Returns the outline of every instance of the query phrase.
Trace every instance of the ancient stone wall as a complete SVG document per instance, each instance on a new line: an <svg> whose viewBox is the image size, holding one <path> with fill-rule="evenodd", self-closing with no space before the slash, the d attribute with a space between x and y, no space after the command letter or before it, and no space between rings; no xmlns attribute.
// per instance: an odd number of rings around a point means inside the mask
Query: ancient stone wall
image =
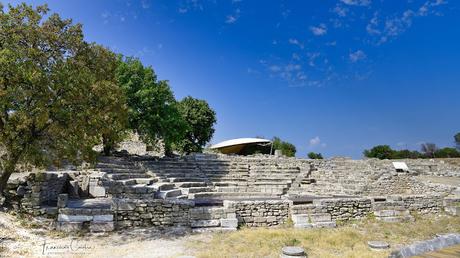
<svg viewBox="0 0 460 258"><path fill-rule="evenodd" d="M226 201L224 205L226 208L235 210L236 216L239 225L244 225L250 227L274 226L286 223L289 218L289 208L292 203L291 201L283 200L269 200L265 201Z"/></svg>
<svg viewBox="0 0 460 258"><path fill-rule="evenodd" d="M47 211L41 207L42 205L49 206L55 206L58 195L64 191L69 177L68 173L64 172L40 172L36 173L32 173L14 183L10 183L9 186L11 188L12 200L17 201L14 205L24 212L36 215L44 215Z"/></svg>
<svg viewBox="0 0 460 258"><path fill-rule="evenodd" d="M147 200L135 199L114 199L113 206L115 216L113 217L117 228L126 228L134 226L148 227L151 226L190 226L190 209L194 206L193 202L185 200L173 200L151 199Z"/></svg>

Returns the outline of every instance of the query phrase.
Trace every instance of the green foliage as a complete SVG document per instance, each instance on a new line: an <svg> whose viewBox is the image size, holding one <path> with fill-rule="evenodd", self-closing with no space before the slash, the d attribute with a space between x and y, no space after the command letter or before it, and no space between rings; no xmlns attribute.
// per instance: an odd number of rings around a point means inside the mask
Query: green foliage
<svg viewBox="0 0 460 258"><path fill-rule="evenodd" d="M283 141L278 137L273 137L272 142L273 146L273 150L281 150L282 154L288 157L294 157L296 153L296 147L292 144L288 142Z"/></svg>
<svg viewBox="0 0 460 258"><path fill-rule="evenodd" d="M109 155L116 145L126 137L127 121L128 117L127 110L126 99L121 88L117 85L116 70L120 62L116 54L105 48L95 44L91 44L89 50L90 62L89 67L96 77L96 81L92 88L93 97L95 98L92 102L96 112L95 117L102 120L98 129L101 131L105 155Z"/></svg>
<svg viewBox="0 0 460 258"><path fill-rule="evenodd" d="M429 158L453 158L460 157L460 151L454 148L445 148L439 149L433 144L424 144L422 149L425 153L421 153L417 151L403 150L393 150L390 146L386 145L382 145L376 146L370 150L365 150L364 153L365 156L370 158L389 159L406 159Z"/></svg>
<svg viewBox="0 0 460 258"><path fill-rule="evenodd" d="M387 159L391 159L392 158L394 154L394 150L388 145L378 145L369 150L365 150L364 153L365 156L369 158Z"/></svg>
<svg viewBox="0 0 460 258"><path fill-rule="evenodd" d="M141 135L146 142L150 144L155 144L160 138L164 142L166 151L169 155L173 143L177 143L183 139L186 129L186 124L179 112L176 101L167 81L159 81L151 67L144 67L138 59L132 58L120 58L120 64L117 70L117 80L119 85L123 90L126 96L128 105L128 115L129 127Z"/></svg>
<svg viewBox="0 0 460 258"><path fill-rule="evenodd" d="M460 156L460 151L454 148L450 148L446 147L446 148L439 149L435 151L434 156L436 158L459 158Z"/></svg>
<svg viewBox="0 0 460 258"><path fill-rule="evenodd" d="M185 137L175 145L175 149L182 153L201 152L203 147L212 138L214 131L213 127L216 122L216 113L211 109L206 101L193 98L189 96L179 102L178 109L187 126L186 127Z"/></svg>
<svg viewBox="0 0 460 258"><path fill-rule="evenodd" d="M323 159L323 157L321 153L317 153L312 152L308 153L308 157L311 159Z"/></svg>
<svg viewBox="0 0 460 258"><path fill-rule="evenodd" d="M102 72L94 72L95 68L102 68L103 64L99 64L97 51L107 51L99 47L84 42L81 24L72 24L72 20L62 20L57 14L47 15L48 9L45 5L34 8L25 4L16 7L10 5L8 12L0 11L0 170L2 174L0 178L0 192L3 191L9 177L16 169L17 165L45 165L65 159L76 163L82 160L90 160L94 158L93 146L99 142L108 120L99 108L106 103L122 98L110 81L102 77ZM49 17L45 21L44 16Z"/></svg>

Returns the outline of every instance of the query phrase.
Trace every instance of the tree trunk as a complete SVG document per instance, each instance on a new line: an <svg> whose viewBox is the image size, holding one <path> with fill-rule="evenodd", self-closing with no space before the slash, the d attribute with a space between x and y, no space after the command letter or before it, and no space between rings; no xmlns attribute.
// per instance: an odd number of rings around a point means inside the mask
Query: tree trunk
<svg viewBox="0 0 460 258"><path fill-rule="evenodd" d="M16 166L16 162L11 162L6 165L1 175L0 176L0 205L1 207L4 203L5 199L6 194L5 196L8 181L11 175L14 171Z"/></svg>
<svg viewBox="0 0 460 258"><path fill-rule="evenodd" d="M103 152L105 156L110 156L113 149L113 142L107 137L103 135Z"/></svg>

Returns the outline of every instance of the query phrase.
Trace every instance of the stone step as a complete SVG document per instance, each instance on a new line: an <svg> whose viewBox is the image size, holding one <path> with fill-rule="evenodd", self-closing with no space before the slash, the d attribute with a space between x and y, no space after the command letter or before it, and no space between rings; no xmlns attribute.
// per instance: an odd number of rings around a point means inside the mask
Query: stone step
<svg viewBox="0 0 460 258"><path fill-rule="evenodd" d="M214 192L203 192L201 193L189 194L189 199L196 199L217 198L257 198L274 197L279 196L275 194L256 192L243 192L245 193L239 192L228 192L224 193Z"/></svg>
<svg viewBox="0 0 460 258"><path fill-rule="evenodd" d="M206 178L169 178L169 179L171 183L182 182L202 182L206 181Z"/></svg>
<svg viewBox="0 0 460 258"><path fill-rule="evenodd" d="M128 179L115 181L116 183L120 183L123 185L132 185L141 184L150 185L153 183L158 181L157 179L153 178L132 178Z"/></svg>
<svg viewBox="0 0 460 258"><path fill-rule="evenodd" d="M150 175L146 174L138 174L124 173L122 174L107 174L106 177L113 180L124 180L128 179L145 178L152 178Z"/></svg>
<svg viewBox="0 0 460 258"><path fill-rule="evenodd" d="M205 187L207 184L204 182L175 182L174 185L178 188L182 188L199 187Z"/></svg>
<svg viewBox="0 0 460 258"><path fill-rule="evenodd" d="M167 182L162 182L154 184L160 191L170 190L175 188L175 184Z"/></svg>
<svg viewBox="0 0 460 258"><path fill-rule="evenodd" d="M211 190L211 188L209 187L191 187L187 188L179 188L181 189L183 194L190 194L204 192L210 192Z"/></svg>
<svg viewBox="0 0 460 258"><path fill-rule="evenodd" d="M334 228L337 226L335 221L331 221L329 222L318 222L314 223L296 224L293 226L296 228L306 229L313 228Z"/></svg>
<svg viewBox="0 0 460 258"><path fill-rule="evenodd" d="M157 197L163 199L177 197L182 195L182 191L179 189L173 189L169 190L166 190L160 191L157 193Z"/></svg>

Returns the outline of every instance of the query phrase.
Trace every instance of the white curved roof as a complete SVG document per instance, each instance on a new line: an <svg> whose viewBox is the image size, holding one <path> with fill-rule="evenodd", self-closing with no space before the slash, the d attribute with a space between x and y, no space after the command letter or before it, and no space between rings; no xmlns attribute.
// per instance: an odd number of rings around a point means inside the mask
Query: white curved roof
<svg viewBox="0 0 460 258"><path fill-rule="evenodd" d="M226 147L237 145L247 144L256 143L270 143L271 141L266 139L256 138L236 138L238 139L233 139L221 142L210 147L212 149L217 149L221 148Z"/></svg>

